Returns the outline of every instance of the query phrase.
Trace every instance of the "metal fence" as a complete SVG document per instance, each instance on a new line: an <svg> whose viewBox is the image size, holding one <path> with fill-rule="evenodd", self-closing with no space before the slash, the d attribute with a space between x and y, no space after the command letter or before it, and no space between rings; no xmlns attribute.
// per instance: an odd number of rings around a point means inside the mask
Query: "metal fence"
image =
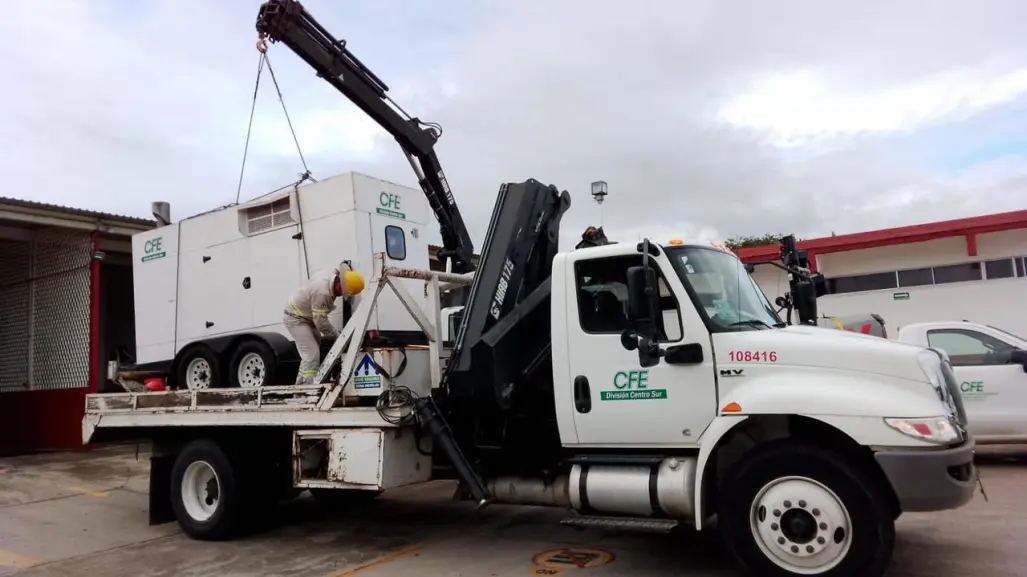
<svg viewBox="0 0 1027 577"><path fill-rule="evenodd" d="M91 234L57 229L40 229L30 241L0 240L0 392L65 389L89 386L90 274L92 245Z"/></svg>

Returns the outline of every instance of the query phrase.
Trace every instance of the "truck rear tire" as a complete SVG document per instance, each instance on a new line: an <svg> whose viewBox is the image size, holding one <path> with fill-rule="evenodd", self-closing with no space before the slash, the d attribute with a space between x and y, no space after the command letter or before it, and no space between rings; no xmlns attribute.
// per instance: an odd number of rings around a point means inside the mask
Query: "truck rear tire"
<svg viewBox="0 0 1027 577"><path fill-rule="evenodd" d="M880 577L889 565L894 545L894 518L878 488L842 456L830 451L787 440L774 442L754 449L731 468L719 492L718 522L727 547L745 572L758 577L813 575L829 577Z"/></svg>
<svg viewBox="0 0 1027 577"><path fill-rule="evenodd" d="M188 443L177 456L172 472L171 489L172 506L179 526L186 535L197 540L223 540L235 536L244 524L242 518L246 509L245 475L237 469L221 447L213 441L203 439Z"/></svg>

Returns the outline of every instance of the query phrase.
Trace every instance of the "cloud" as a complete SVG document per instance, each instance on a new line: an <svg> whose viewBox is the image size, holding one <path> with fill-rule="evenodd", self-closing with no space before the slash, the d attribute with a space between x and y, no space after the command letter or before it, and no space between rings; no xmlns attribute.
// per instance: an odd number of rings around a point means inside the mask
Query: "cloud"
<svg viewBox="0 0 1027 577"><path fill-rule="evenodd" d="M741 95L727 103L718 115L729 124L769 132L778 146L798 145L812 138L830 138L850 133L910 131L932 122L957 117L964 118L979 111L1016 100L1027 94L1027 67L1003 73L991 74L974 70L953 71L927 78L918 82L869 93L837 93L810 71L774 75L760 83L754 92Z"/></svg>
<svg viewBox="0 0 1027 577"><path fill-rule="evenodd" d="M305 7L392 87L390 93L410 114L445 127L437 151L476 243L480 247L500 182L537 178L569 190L574 200L562 236L565 247L601 218L589 195L589 183L602 178L611 186L601 217L610 238L636 241L638 236L701 238L788 231L809 237L1027 207L1027 151L995 143L1027 142L1027 78L1025 74L1027 5L1017 1L888 3L878 0L853 4L743 1L649 2L508 0L503 2L393 0L362 4L307 0ZM151 199L170 200L177 218L234 201L256 69L254 1L228 0L204 7L202 17L170 0L94 3L53 0L11 5L0 22L0 56L5 63L5 92L0 93L1 166L14 196L145 216ZM395 141L282 46L272 46L272 62L307 162L318 178L353 169L415 187L414 178ZM292 181L303 170L270 79L263 77L241 198L250 198Z"/></svg>

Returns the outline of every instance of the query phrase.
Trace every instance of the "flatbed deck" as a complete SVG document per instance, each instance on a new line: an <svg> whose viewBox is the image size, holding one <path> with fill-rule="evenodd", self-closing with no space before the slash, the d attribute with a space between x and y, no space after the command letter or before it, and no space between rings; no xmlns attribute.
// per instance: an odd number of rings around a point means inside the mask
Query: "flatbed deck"
<svg viewBox="0 0 1027 577"><path fill-rule="evenodd" d="M237 389L178 390L158 392L107 393L87 395L83 431L84 442L89 442L97 428L195 427L200 426L275 426L298 427L396 427L381 417L375 407L338 407L327 410L319 409L318 404L328 387L324 385Z"/></svg>
<svg viewBox="0 0 1027 577"><path fill-rule="evenodd" d="M305 386L287 386L246 389L219 389L173 390L157 392L141 392L107 393L87 395L85 414L105 415L123 413L164 413L201 412L313 410L328 387L324 385Z"/></svg>

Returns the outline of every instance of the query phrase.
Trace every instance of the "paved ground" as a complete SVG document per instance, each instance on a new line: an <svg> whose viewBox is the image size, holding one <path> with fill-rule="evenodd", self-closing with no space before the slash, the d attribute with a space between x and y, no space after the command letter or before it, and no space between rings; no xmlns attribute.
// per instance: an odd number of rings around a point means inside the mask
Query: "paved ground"
<svg viewBox="0 0 1027 577"><path fill-rule="evenodd" d="M277 528L253 537L229 543L197 543L182 536L174 524L148 527L146 514L147 462L130 450L120 449L77 454L47 455L0 460L0 574L24 577L122 576L252 576L475 577L593 574L597 576L729 576L733 573L718 544L716 534L667 537L615 535L560 527L561 511L494 506L475 519L468 504L450 500L452 485L442 483L388 493L355 515L333 516L320 510L305 497L283 509ZM904 516L899 523L899 541L891 575L908 577L1021 576L1027 560L1023 537L1027 532L1027 451L1006 451L981 461L990 503L978 497L965 509L941 514ZM560 563L560 551L569 547L596 549L607 556L593 559L602 567L579 569Z"/></svg>

